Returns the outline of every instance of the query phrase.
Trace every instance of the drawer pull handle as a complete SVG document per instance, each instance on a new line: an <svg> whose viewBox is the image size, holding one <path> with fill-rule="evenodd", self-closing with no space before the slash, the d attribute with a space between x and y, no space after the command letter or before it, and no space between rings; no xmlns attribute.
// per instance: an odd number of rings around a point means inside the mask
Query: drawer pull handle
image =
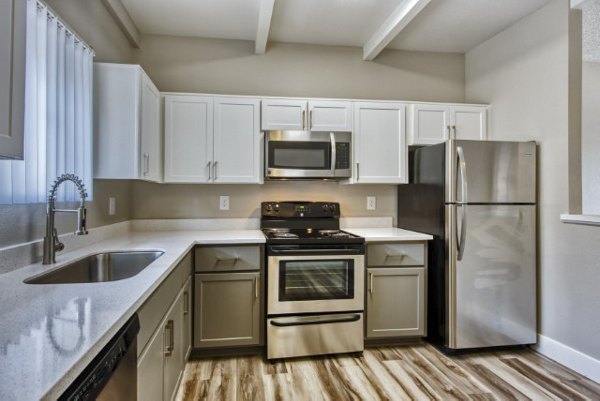
<svg viewBox="0 0 600 401"><path fill-rule="evenodd" d="M369 291L372 295L373 293L373 275L374 275L373 273L369 273Z"/></svg>
<svg viewBox="0 0 600 401"><path fill-rule="evenodd" d="M184 309L183 314L186 315L188 314L190 309L189 306L189 294L186 290L183 295L184 295Z"/></svg>
<svg viewBox="0 0 600 401"><path fill-rule="evenodd" d="M258 286L257 277L254 277L254 285L255 293L255 297L257 300L259 295L258 292Z"/></svg>
<svg viewBox="0 0 600 401"><path fill-rule="evenodd" d="M384 263L388 261L388 259L393 258L398 258L402 259L408 255L405 253L396 254L392 254L386 253L384 260Z"/></svg>
<svg viewBox="0 0 600 401"><path fill-rule="evenodd" d="M173 352L174 346L174 322L173 320L169 320L166 325L165 328L165 337L168 330L169 334L169 340L167 344L165 352L165 356L171 356Z"/></svg>
<svg viewBox="0 0 600 401"><path fill-rule="evenodd" d="M229 264L233 266L235 266L239 260L241 258L237 257L234 257L236 258L217 258L216 261L215 266L221 264Z"/></svg>

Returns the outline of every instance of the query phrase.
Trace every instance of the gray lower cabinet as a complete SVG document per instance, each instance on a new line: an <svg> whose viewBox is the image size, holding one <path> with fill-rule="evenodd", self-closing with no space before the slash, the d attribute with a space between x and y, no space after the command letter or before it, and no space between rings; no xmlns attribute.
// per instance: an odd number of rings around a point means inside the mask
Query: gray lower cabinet
<svg viewBox="0 0 600 401"><path fill-rule="evenodd" d="M366 340L404 337L421 337L427 334L426 315L427 246L426 242L392 242L386 243L368 244L367 249L366 302Z"/></svg>
<svg viewBox="0 0 600 401"><path fill-rule="evenodd" d="M191 347L191 292L192 280L190 275L192 267L192 259L191 254L186 256L163 283L156 290L138 311L138 315L140 319L140 332L138 336L137 389L137 399L147 401L169 401L174 399Z"/></svg>
<svg viewBox="0 0 600 401"><path fill-rule="evenodd" d="M260 327L262 320L260 315L261 293L261 277L260 272L195 274L194 328L194 348L209 348L229 346L260 345Z"/></svg>

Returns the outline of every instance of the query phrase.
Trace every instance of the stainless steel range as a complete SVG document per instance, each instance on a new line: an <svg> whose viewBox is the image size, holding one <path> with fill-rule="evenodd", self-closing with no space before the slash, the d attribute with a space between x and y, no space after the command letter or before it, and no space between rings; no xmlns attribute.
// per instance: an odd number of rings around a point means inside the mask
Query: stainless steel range
<svg viewBox="0 0 600 401"><path fill-rule="evenodd" d="M261 226L267 238L266 250L267 266L267 358L271 359L322 354L360 352L364 349L363 334L365 247L363 238L339 230L340 207L338 203L309 202L264 202L261 206Z"/></svg>

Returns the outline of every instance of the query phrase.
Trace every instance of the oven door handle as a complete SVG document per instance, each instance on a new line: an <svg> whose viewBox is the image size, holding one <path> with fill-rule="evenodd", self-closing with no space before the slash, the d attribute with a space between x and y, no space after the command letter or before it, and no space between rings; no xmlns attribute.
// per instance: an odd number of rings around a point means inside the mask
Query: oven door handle
<svg viewBox="0 0 600 401"><path fill-rule="evenodd" d="M271 320L270 324L277 327L285 327L306 325L323 324L354 322L360 320L361 315L357 314L353 314L353 315L336 318L316 319L312 320L306 319L296 319L288 321L283 321Z"/></svg>
<svg viewBox="0 0 600 401"><path fill-rule="evenodd" d="M270 248L269 251L270 254L283 255L292 255L297 254L308 255L312 254L316 256L323 254L337 254L341 256L352 255L359 255L364 253L364 250L356 249L298 249L276 249Z"/></svg>

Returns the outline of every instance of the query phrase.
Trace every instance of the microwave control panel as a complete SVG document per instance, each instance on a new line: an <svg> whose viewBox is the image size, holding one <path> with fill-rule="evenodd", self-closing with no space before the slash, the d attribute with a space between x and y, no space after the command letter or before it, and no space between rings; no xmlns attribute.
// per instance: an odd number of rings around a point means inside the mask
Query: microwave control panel
<svg viewBox="0 0 600 401"><path fill-rule="evenodd" d="M335 169L350 169L350 143L346 142L336 143L336 158Z"/></svg>

